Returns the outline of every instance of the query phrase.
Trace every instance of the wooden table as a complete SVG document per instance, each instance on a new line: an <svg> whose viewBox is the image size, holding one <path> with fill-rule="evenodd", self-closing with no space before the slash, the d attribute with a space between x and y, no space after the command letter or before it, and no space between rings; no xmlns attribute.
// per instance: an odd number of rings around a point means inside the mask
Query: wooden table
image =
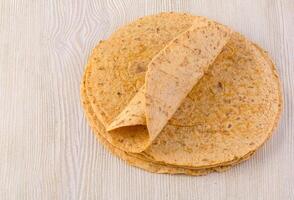
<svg viewBox="0 0 294 200"><path fill-rule="evenodd" d="M157 1L153 0L111 0L107 1L97 0L0 0L0 199L33 199L97 199L102 200L125 199L153 199L180 199L184 200L193 199L294 199L294 35L294 0L288 0L178 0ZM98 41L109 36L118 26L142 16L162 11L182 11L206 16L228 25L267 49L277 65L283 83L285 102L285 107L282 120L276 133L252 159L224 173L216 173L201 177L177 176L152 174L130 166L113 156L98 143L87 123L81 107L79 90L81 77L89 54Z"/></svg>

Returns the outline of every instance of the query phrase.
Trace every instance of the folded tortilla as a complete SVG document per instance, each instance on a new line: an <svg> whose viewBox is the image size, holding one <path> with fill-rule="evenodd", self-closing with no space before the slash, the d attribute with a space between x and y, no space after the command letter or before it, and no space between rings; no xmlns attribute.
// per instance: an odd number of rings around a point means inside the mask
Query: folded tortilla
<svg viewBox="0 0 294 200"><path fill-rule="evenodd" d="M127 152L142 152L147 148L158 135L179 107L188 94L203 75L219 54L230 38L231 30L224 26L211 21L205 21L201 23L196 21L191 28L181 34L173 40L162 50L155 56L149 64L145 79L145 84L137 93L126 107L111 123L107 128L109 132L114 138L118 134L125 136L125 141L135 144L131 146L126 146L122 143L115 144ZM138 132L127 139L125 132L132 132Z"/></svg>
<svg viewBox="0 0 294 200"><path fill-rule="evenodd" d="M208 63L208 69L203 65L184 65L190 69L200 69L205 75L187 76L187 80L190 79L195 82L189 92L189 83L184 78L180 92L173 96L174 85L177 86L173 74L181 74L178 68L172 71L167 59L171 60L172 66L180 66L185 54L189 55L190 60L198 57L183 48L185 40L190 45L195 44L187 39L181 40L177 45L172 42L197 26L204 30L210 20L203 18L180 13L161 13L157 15L143 17L117 30L105 41L101 41L94 50L89 60L82 84L82 95L83 106L87 117L94 131L101 142L113 153L133 165L152 172L163 173L181 173L197 175L225 168L248 158L270 137L279 120L283 101L279 79L276 69L266 52L240 34L235 32L229 34L229 39L221 49L219 53L207 45L208 51L213 53L214 60ZM147 104L148 98L157 96L161 97L158 105L162 107L160 111L156 105ZM150 96L145 95L149 87L162 92L149 91ZM118 125L113 122L119 119L127 119ZM166 73L166 66L170 74L162 75L160 68ZM166 58L165 48L171 50ZM166 101L172 107L162 106ZM169 99L181 105L172 104ZM148 112L146 107L155 109ZM217 34L213 38L221 37ZM198 40L205 41L205 37ZM164 60L159 59L160 54ZM215 22L210 26L215 27ZM148 116L152 116L153 122ZM150 65L155 61L154 66Z"/></svg>

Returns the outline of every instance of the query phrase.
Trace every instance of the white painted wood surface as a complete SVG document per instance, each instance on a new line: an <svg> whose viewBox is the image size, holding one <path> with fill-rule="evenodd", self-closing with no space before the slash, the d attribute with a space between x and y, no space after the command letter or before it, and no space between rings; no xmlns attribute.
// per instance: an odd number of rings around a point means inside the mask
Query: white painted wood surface
<svg viewBox="0 0 294 200"><path fill-rule="evenodd" d="M55 0L0 0L0 199L75 199L97 199L101 200L124 199L153 199L251 199L294 199L294 55L294 0L288 0L172 0L159 1L151 0ZM282 120L276 134L272 138L252 159L224 173L217 173L201 177L176 176L152 174L127 165L122 161L111 155L97 142L88 125L80 105L79 86L84 67L91 50L99 40L105 38L119 26L140 16L161 12L162 11L184 11L199 15L204 15L230 26L267 49L277 64L284 87L285 107Z"/></svg>

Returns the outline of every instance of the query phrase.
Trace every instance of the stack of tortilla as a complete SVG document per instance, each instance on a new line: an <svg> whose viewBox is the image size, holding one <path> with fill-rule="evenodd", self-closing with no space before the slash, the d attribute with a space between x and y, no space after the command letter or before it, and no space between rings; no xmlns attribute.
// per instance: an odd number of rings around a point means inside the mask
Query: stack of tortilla
<svg viewBox="0 0 294 200"><path fill-rule="evenodd" d="M282 104L282 96L279 78L275 67L266 52L240 34L223 25L203 17L180 13L161 13L157 15L143 17L117 30L105 41L101 41L94 50L89 60L83 77L81 89L82 102L88 121L102 144L108 148L111 152L134 166L153 172L162 173L200 175L215 171L222 171L249 158L271 135L278 123L280 116Z"/></svg>

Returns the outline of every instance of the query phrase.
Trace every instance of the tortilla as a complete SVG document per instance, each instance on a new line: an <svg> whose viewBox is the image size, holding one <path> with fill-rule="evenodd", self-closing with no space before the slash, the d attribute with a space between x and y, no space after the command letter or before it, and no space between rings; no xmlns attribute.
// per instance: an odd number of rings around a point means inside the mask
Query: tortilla
<svg viewBox="0 0 294 200"><path fill-rule="evenodd" d="M145 97L145 93L138 93L145 83L145 72L150 62L171 42L182 33L190 30L192 25L210 21L202 17L195 17L187 14L169 13L163 13L158 15L144 17L132 23L121 28L106 41L100 43L94 50L90 58L84 78L84 92L81 96L89 102L84 107L94 130L105 142L109 146L116 151L119 156L126 160L131 160L136 163L148 163L158 166L162 169L167 168L184 173L191 174L182 169L212 171L220 167L229 166L239 162L255 152L270 136L277 124L281 112L282 98L279 80L276 70L268 56L257 46L239 34L234 32L215 59L207 64L207 68L193 86L186 96L179 98L179 107L175 106L175 113L171 114L171 118L164 119L163 127L150 142L146 130L142 131L142 127L136 125L145 125L147 120L141 115L147 111L133 104L132 111L138 110L138 123L134 123L121 133L117 134L111 134L105 130L128 106L136 95ZM132 153L123 150L137 149L145 151L139 153ZM173 173L169 170L165 169L166 173ZM145 169L142 164L136 165ZM141 149L142 141L146 141ZM135 138L133 141L127 138Z"/></svg>

